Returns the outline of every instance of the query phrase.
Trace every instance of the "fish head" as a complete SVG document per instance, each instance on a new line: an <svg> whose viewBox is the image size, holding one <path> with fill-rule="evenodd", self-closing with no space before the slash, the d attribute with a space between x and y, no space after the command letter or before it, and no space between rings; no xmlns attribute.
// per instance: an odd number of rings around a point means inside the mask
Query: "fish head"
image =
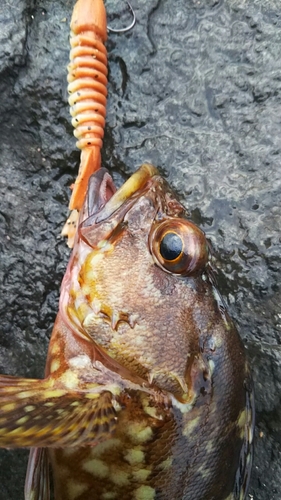
<svg viewBox="0 0 281 500"><path fill-rule="evenodd" d="M205 234L188 217L187 211L177 199L171 188L152 165L144 164L116 191L111 178L105 168L93 175L89 183L88 196L82 213L72 257L62 287L60 310L78 333L88 337L111 358L152 384L173 394L179 401L188 402L193 398L195 381L202 388L208 377L209 368L201 355L202 349L210 344L212 349L215 336L219 341L226 331L218 305L214 299L213 286L208 274L209 251Z"/></svg>

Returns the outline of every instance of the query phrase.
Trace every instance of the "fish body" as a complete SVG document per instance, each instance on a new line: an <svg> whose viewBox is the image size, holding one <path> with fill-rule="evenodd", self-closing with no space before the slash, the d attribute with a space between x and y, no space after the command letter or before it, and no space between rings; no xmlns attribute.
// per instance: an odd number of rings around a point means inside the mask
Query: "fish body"
<svg viewBox="0 0 281 500"><path fill-rule="evenodd" d="M139 500L245 500L250 470L253 427L253 396L249 371L242 343L218 293L209 259L208 245L203 232L189 220L188 215L166 182L151 165L144 164L117 192L109 175L103 168L90 179L88 195L81 217L72 255L62 286L59 312L52 335L44 380L31 380L0 376L0 445L9 447L32 446L26 484L26 499L49 499L48 461L51 463L56 500L134 499Z"/></svg>

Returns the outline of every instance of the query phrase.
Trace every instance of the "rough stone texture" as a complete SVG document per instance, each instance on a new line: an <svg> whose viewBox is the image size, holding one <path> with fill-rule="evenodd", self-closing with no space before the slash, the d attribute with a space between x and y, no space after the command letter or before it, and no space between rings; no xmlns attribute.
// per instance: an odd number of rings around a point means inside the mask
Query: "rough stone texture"
<svg viewBox="0 0 281 500"><path fill-rule="evenodd" d="M280 177L281 93L281 12L279 0L209 0L199 1L133 0L138 22L130 33L119 35L110 34L108 42L109 60L108 110L103 159L119 182L145 160L157 164L212 241L219 270L220 288L238 325L248 351L255 378L257 411L256 450L249 498L256 500L281 500L281 351L280 270L281 182ZM70 185L76 173L79 154L75 149L68 111L66 87L66 67L68 60L68 27L74 0L0 0L0 60L1 120L0 235L1 267L0 272L1 302L0 372L42 378L48 341L57 309L60 284L69 254L59 234L66 216ZM0 500L22 500L27 452L0 450ZM108 11L113 14L122 11L123 3L107 1ZM127 23L126 14L120 20L112 14L110 23Z"/></svg>

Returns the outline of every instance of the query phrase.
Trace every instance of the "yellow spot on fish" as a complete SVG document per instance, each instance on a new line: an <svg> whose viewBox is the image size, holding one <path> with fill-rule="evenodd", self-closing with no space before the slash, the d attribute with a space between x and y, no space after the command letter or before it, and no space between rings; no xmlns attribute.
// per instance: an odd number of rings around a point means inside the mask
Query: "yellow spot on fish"
<svg viewBox="0 0 281 500"><path fill-rule="evenodd" d="M244 427L246 423L246 411L244 410L242 411L241 411L238 417L237 423L240 428Z"/></svg>
<svg viewBox="0 0 281 500"><path fill-rule="evenodd" d="M240 435L241 439L243 439L245 434L245 426L247 421L247 417L246 410L242 410L239 415L237 420L237 424L240 430Z"/></svg>
<svg viewBox="0 0 281 500"><path fill-rule="evenodd" d="M132 450L128 450L128 451L124 457L127 462L131 465L137 464L143 462L144 460L144 452L138 449L130 449Z"/></svg>
<svg viewBox="0 0 281 500"><path fill-rule="evenodd" d="M77 448L73 447L75 448L68 447L70 448L64 448L62 451L63 458L64 457L68 457L72 455L77 453ZM61 473L61 466L62 465L58 464L60 471Z"/></svg>
<svg viewBox="0 0 281 500"><path fill-rule="evenodd" d="M211 440L207 442L206 445L205 449L208 454L212 452L213 452L215 445L216 447L216 442L213 440Z"/></svg>
<svg viewBox="0 0 281 500"><path fill-rule="evenodd" d="M149 415L154 418L158 418L159 420L159 415L157 413L157 409L154 407L147 406L145 407L144 408L145 413Z"/></svg>
<svg viewBox="0 0 281 500"><path fill-rule="evenodd" d="M99 456L103 454L104 453L122 446L122 442L118 439L116 438L112 438L98 444L93 448L92 447L91 453L93 457Z"/></svg>
<svg viewBox="0 0 281 500"><path fill-rule="evenodd" d="M22 417L15 422L20 425L26 423L29 419L29 417L27 416L23 416L25 417Z"/></svg>
<svg viewBox="0 0 281 500"><path fill-rule="evenodd" d="M24 407L24 410L27 412L31 412L35 410L35 406L31 405L28 405Z"/></svg>
<svg viewBox="0 0 281 500"><path fill-rule="evenodd" d="M89 393L85 394L85 397L88 399L96 399L100 397L100 394L94 393Z"/></svg>
<svg viewBox="0 0 281 500"><path fill-rule="evenodd" d="M81 269L80 273L83 278L83 282L86 283L95 282L97 275L96 269L99 269L99 263L103 260L104 256L103 253L99 252L91 252L87 257L84 264Z"/></svg>
<svg viewBox="0 0 281 500"><path fill-rule="evenodd" d="M122 470L118 469L114 466L113 466L110 477L111 481L115 484L119 486L125 486L129 484L129 474L126 472Z"/></svg>
<svg viewBox="0 0 281 500"><path fill-rule="evenodd" d="M215 364L213 360L210 360L208 361L210 372L211 377L213 373L215 368ZM217 347L218 347L217 343L216 346Z"/></svg>
<svg viewBox="0 0 281 500"><path fill-rule="evenodd" d="M12 411L16 408L16 404L14 403L7 403L9 404L1 405L1 408L5 411Z"/></svg>
<svg viewBox="0 0 281 500"><path fill-rule="evenodd" d="M69 389L73 389L77 388L78 384L78 377L76 373L75 373L71 370L66 370L60 379L61 381L64 385L66 387Z"/></svg>
<svg viewBox="0 0 281 500"><path fill-rule="evenodd" d="M130 437L133 442L137 444L142 443L144 443L148 441L152 438L153 434L152 428L148 426L146 426L144 422L134 422L129 424L127 431L127 433Z"/></svg>
<svg viewBox="0 0 281 500"><path fill-rule="evenodd" d="M67 413L64 409L60 408L58 408L55 410L58 415L64 414L65 413L66 414Z"/></svg>
<svg viewBox="0 0 281 500"><path fill-rule="evenodd" d="M194 433L195 429L199 426L200 418L201 417L197 417L192 420L187 421L184 427L183 431L183 435L187 437Z"/></svg>
<svg viewBox="0 0 281 500"><path fill-rule="evenodd" d="M52 346L50 354L53 356L56 356L60 354L60 347L59 343L54 343Z"/></svg>
<svg viewBox="0 0 281 500"><path fill-rule="evenodd" d="M52 373L59 369L59 368L61 364L59 359L57 358L58 359L53 359L51 363L50 370L51 374Z"/></svg>
<svg viewBox="0 0 281 500"><path fill-rule="evenodd" d="M10 436L17 435L23 435L25 432L27 430L23 428L25 427L19 427L15 429L11 431L10 431L4 428L0 428L0 433L2 434L6 434L8 432Z"/></svg>
<svg viewBox="0 0 281 500"><path fill-rule="evenodd" d="M87 490L88 486L87 484L84 484L80 482L75 482L74 480L70 479L69 478L66 482L67 487L68 491L68 496L69 500L74 500L80 496L81 494Z"/></svg>
<svg viewBox="0 0 281 500"><path fill-rule="evenodd" d="M92 459L85 462L84 462L82 466L84 470L91 473L95 476L102 479L109 475L109 468L106 463L101 460L97 459Z"/></svg>
<svg viewBox="0 0 281 500"><path fill-rule="evenodd" d="M171 396L173 406L179 409L183 415L184 414L187 413L192 409L193 405L193 401L192 401L188 403L182 403L177 400L173 395L172 398ZM195 399L195 394L194 397L191 399Z"/></svg>
<svg viewBox="0 0 281 500"><path fill-rule="evenodd" d="M113 500L117 498L117 493L115 492L107 492L102 494L102 500Z"/></svg>
<svg viewBox="0 0 281 500"><path fill-rule="evenodd" d="M162 420L162 415L160 415L158 410L156 407L152 406L150 406L150 401L147 396L148 395L144 395L142 398L142 405L145 412L146 413L154 418L156 418Z"/></svg>
<svg viewBox="0 0 281 500"><path fill-rule="evenodd" d="M207 466L204 465L202 465L197 469L197 473L201 474L201 476L203 479L207 479L212 473L213 472L209 469L205 467Z"/></svg>
<svg viewBox="0 0 281 500"><path fill-rule="evenodd" d="M65 390L58 389L54 389L52 390L46 390L44 394L45 398L57 398L63 396L67 393Z"/></svg>
<svg viewBox="0 0 281 500"><path fill-rule="evenodd" d="M137 500L154 500L155 498L155 493L156 495L155 489L149 486L148 486L143 485L136 490L135 489L134 495L134 499Z"/></svg>
<svg viewBox="0 0 281 500"><path fill-rule="evenodd" d="M170 468L172 464L173 460L172 457L168 457L168 458L160 463L157 468L161 469L162 470L166 470Z"/></svg>
<svg viewBox="0 0 281 500"><path fill-rule="evenodd" d="M139 469L135 471L133 471L133 476L135 480L139 482L143 482L147 480L151 472L149 469Z"/></svg>
<svg viewBox="0 0 281 500"><path fill-rule="evenodd" d="M22 391L17 394L17 398L24 399L24 398L28 398L34 396L34 392L32 391Z"/></svg>

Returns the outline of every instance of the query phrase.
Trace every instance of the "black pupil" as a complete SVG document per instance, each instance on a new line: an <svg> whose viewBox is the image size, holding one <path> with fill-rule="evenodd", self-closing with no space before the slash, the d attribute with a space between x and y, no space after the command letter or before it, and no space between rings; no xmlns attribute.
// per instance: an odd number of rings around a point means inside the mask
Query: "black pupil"
<svg viewBox="0 0 281 500"><path fill-rule="evenodd" d="M166 260L171 261L176 259L182 252L182 241L180 237L175 233L173 232L169 232L163 237L161 242L160 245L160 253L162 257Z"/></svg>

